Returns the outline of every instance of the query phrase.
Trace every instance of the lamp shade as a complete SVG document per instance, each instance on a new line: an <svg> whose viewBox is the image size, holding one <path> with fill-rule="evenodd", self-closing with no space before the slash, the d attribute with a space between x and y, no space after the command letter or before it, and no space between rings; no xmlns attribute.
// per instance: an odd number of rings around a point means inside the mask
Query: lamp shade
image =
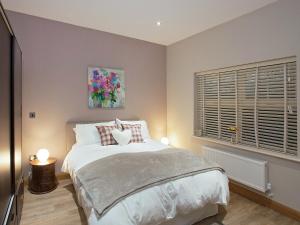
<svg viewBox="0 0 300 225"><path fill-rule="evenodd" d="M169 145L169 139L166 137L162 137L161 139L161 143L166 144L164 145Z"/></svg>
<svg viewBox="0 0 300 225"><path fill-rule="evenodd" d="M42 163L43 163L47 162L49 155L49 151L46 149L39 149L37 153L37 159Z"/></svg>

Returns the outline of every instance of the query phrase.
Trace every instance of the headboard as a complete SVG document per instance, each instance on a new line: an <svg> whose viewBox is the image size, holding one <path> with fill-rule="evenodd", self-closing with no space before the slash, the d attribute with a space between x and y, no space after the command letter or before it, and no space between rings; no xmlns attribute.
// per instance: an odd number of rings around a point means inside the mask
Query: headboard
<svg viewBox="0 0 300 225"><path fill-rule="evenodd" d="M77 122L70 121L66 123L66 152L69 152L71 149L73 145L76 141L75 136L75 132L74 134L73 127L74 129L77 123L78 125L78 122Z"/></svg>
<svg viewBox="0 0 300 225"><path fill-rule="evenodd" d="M68 121L66 124L66 152L69 152L76 141L75 134L73 130L76 126L76 124L87 124L103 122L109 122L107 121L101 121L97 120L99 121ZM136 118L132 118L130 119L123 119L126 120L139 120Z"/></svg>

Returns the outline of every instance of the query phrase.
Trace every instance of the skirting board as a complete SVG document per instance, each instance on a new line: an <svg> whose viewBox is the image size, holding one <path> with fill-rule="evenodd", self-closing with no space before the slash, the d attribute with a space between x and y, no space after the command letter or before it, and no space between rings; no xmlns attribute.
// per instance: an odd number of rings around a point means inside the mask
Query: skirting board
<svg viewBox="0 0 300 225"><path fill-rule="evenodd" d="M259 204L272 209L284 215L294 219L298 221L300 221L300 212L298 211L273 200L253 190L252 190L244 185L232 180L230 180L229 185L229 190L233 192L238 194L246 198Z"/></svg>
<svg viewBox="0 0 300 225"><path fill-rule="evenodd" d="M56 175L57 179L60 180L66 179L70 179L70 175L68 173L64 173L62 172L57 174Z"/></svg>

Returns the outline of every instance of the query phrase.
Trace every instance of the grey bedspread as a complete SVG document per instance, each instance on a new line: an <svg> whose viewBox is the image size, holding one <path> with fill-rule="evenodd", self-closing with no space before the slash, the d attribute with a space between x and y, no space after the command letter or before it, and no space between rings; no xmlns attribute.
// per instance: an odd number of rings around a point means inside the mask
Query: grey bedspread
<svg viewBox="0 0 300 225"><path fill-rule="evenodd" d="M197 174L213 170L217 170L224 171L217 164L207 161L201 157L189 152L190 151L173 148L163 150L154 152L126 153L117 154L97 160L81 168L77 173L78 180L86 191L92 202L94 208L100 217L123 199L133 194L153 186L159 185L170 181Z"/></svg>

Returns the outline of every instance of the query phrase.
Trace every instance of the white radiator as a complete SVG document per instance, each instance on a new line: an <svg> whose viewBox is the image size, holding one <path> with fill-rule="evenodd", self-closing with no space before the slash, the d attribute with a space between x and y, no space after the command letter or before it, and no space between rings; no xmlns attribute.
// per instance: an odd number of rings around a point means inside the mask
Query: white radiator
<svg viewBox="0 0 300 225"><path fill-rule="evenodd" d="M217 162L221 167L225 169L226 173L230 179L234 180L245 185L253 188L260 191L265 192L270 189L270 185L268 185L267 168L267 161L263 161L242 156L232 153L226 152L205 146L203 147L204 153L204 157L210 160Z"/></svg>

